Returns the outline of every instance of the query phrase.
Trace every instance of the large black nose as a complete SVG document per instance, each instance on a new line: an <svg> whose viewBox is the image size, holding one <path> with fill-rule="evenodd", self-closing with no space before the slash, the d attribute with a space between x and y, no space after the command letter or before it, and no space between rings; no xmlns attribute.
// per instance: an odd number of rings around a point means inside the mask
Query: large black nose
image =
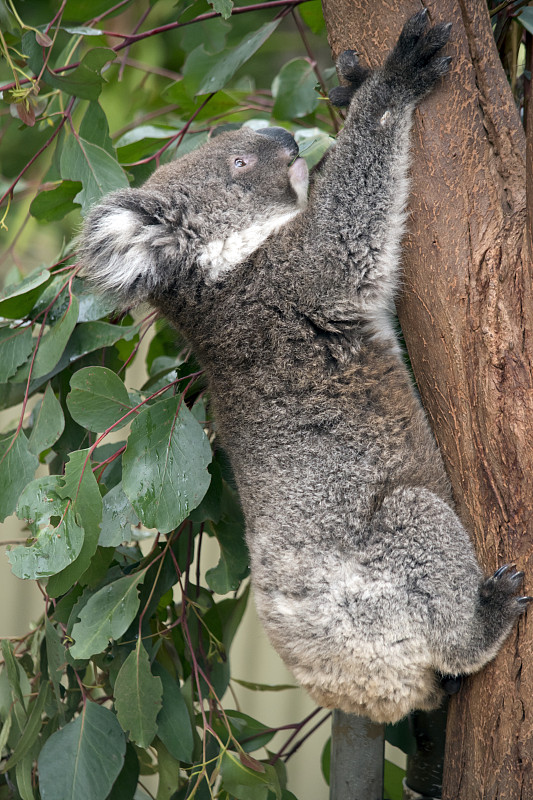
<svg viewBox="0 0 533 800"><path fill-rule="evenodd" d="M292 135L286 130L280 127L269 127L255 131L261 135L271 137L289 150L292 156L297 156L299 151L298 145Z"/></svg>

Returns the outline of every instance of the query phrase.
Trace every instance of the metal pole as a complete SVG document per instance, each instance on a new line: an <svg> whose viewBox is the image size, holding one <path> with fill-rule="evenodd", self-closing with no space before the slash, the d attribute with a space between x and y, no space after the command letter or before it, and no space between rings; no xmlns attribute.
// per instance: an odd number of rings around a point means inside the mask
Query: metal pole
<svg viewBox="0 0 533 800"><path fill-rule="evenodd" d="M448 697L440 709L430 712L413 712L410 717L411 727L417 743L417 750L415 754L408 756L406 777L404 781L404 787L403 800L440 800L442 793L442 779L444 759L446 724Z"/></svg>
<svg viewBox="0 0 533 800"><path fill-rule="evenodd" d="M331 749L330 788L330 800L383 800L384 725L373 723L367 719L335 710L333 714Z"/></svg>

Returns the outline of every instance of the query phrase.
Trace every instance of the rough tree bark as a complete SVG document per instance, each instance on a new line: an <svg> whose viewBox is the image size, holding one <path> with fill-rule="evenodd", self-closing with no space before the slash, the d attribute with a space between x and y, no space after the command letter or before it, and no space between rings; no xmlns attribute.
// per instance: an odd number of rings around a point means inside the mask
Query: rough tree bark
<svg viewBox="0 0 533 800"><path fill-rule="evenodd" d="M413 141L412 195L404 255L404 284L398 311L417 382L450 476L459 512L474 539L481 563L488 572L510 561L526 572L525 593L533 594L533 304L531 232L533 228L533 102L530 107L528 158L529 226L526 205L526 140L494 43L485 0L425 0L432 21L452 21L454 26L449 51L454 57L451 75L416 113ZM533 629L524 617L496 660L478 675L468 680L450 705L443 798L447 800L525 800L533 797ZM354 46L367 64L377 65L395 40L405 19L423 6L416 0L324 0L324 10L333 54Z"/></svg>

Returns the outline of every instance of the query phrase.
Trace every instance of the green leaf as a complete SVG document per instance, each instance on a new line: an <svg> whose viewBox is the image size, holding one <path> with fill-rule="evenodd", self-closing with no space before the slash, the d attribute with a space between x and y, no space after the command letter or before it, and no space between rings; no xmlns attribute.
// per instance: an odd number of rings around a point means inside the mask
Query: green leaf
<svg viewBox="0 0 533 800"><path fill-rule="evenodd" d="M116 189L129 187L129 183L123 170L115 159L103 148L79 136L69 135L66 140L61 153L60 166L62 179L81 180L83 188L74 198L82 207L82 215L86 215L92 204L108 193Z"/></svg>
<svg viewBox="0 0 533 800"><path fill-rule="evenodd" d="M21 736L12 754L4 768L6 770L11 770L30 753L39 735L42 723L41 717L46 703L48 699L49 689L48 684L45 680L40 686L39 692L37 697L30 706L28 719Z"/></svg>
<svg viewBox="0 0 533 800"><path fill-rule="evenodd" d="M71 453L65 468L64 485L58 490L58 494L64 498L68 497L72 499L76 517L83 527L85 532L83 546L76 560L59 573L50 578L47 585L47 591L50 596L55 597L66 592L73 584L87 569L98 545L102 512L102 500L98 485L92 470L90 460L87 460L89 450L82 450Z"/></svg>
<svg viewBox="0 0 533 800"><path fill-rule="evenodd" d="M394 724L387 724L385 730L385 740L390 744L398 748L408 755L414 755L417 751L417 743L407 717Z"/></svg>
<svg viewBox="0 0 533 800"><path fill-rule="evenodd" d="M305 116L315 110L318 104L318 95L315 89L317 78L310 63L306 59L297 58L286 63L276 77L272 85L272 90L275 100L273 111L273 116L278 119L286 120Z"/></svg>
<svg viewBox="0 0 533 800"><path fill-rule="evenodd" d="M115 325L105 322L95 321L79 325L75 330L69 345L68 357L70 361L92 352L112 345L122 339L129 341L138 333L139 325Z"/></svg>
<svg viewBox="0 0 533 800"><path fill-rule="evenodd" d="M38 464L38 458L30 452L27 439L21 431L18 435L12 436L0 441L0 484L2 488L0 494L0 522L15 511L18 499L24 489L33 478Z"/></svg>
<svg viewBox="0 0 533 800"><path fill-rule="evenodd" d="M117 150L117 155L121 163L130 163L146 156L153 152L154 149L161 146L161 140L169 139L172 136L177 133L177 128L166 126L142 125L127 132L120 137L116 144Z"/></svg>
<svg viewBox="0 0 533 800"><path fill-rule="evenodd" d="M109 132L109 124L105 113L98 101L94 100L89 104L80 125L79 133L80 137L102 148L114 159L116 159L115 150Z"/></svg>
<svg viewBox="0 0 533 800"><path fill-rule="evenodd" d="M68 409L74 420L84 427L96 432L101 432L112 426L132 408L128 393L121 379L112 371L104 367L95 366L81 369L74 374L70 382L71 390L66 400ZM131 416L115 427L117 430L131 420Z"/></svg>
<svg viewBox="0 0 533 800"><path fill-rule="evenodd" d="M289 684L274 684L276 685L245 681L240 679L232 678L232 681L252 691L269 692L276 692L299 688L295 685Z"/></svg>
<svg viewBox="0 0 533 800"><path fill-rule="evenodd" d="M27 546L22 545L9 550L7 554L14 574L21 579L38 579L56 574L74 561L80 553L84 539L84 529L77 523L72 503L69 499L60 497L61 483L61 476L46 476L32 481L21 494L18 505L17 514L20 519L25 519L33 535L33 541Z"/></svg>
<svg viewBox="0 0 533 800"><path fill-rule="evenodd" d="M139 760L134 746L129 741L126 750L124 765L118 777L113 785L112 791L106 800L134 800L134 796L136 792L139 775Z"/></svg>
<svg viewBox="0 0 533 800"><path fill-rule="evenodd" d="M99 47L88 51L83 57L79 66L70 72L66 72L62 76L52 73L47 69L44 74L43 79L47 84L70 95L89 100L96 100L101 92L104 80L101 74L102 68L116 57L114 51L109 48Z"/></svg>
<svg viewBox="0 0 533 800"><path fill-rule="evenodd" d="M139 520L129 500L126 496L120 482L103 497L103 510L99 545L105 547L118 547L122 542L131 540L131 527L138 525Z"/></svg>
<svg viewBox="0 0 533 800"><path fill-rule="evenodd" d="M135 651L131 652L119 671L114 687L115 705L118 719L124 731L129 732L129 738L141 747L148 747L157 733L157 725L156 720L162 704L162 684L161 679L151 673L148 654L139 638Z"/></svg>
<svg viewBox="0 0 533 800"><path fill-rule="evenodd" d="M406 774L404 770L387 760L384 760L384 797L388 800L402 800L404 797L403 784L403 780Z"/></svg>
<svg viewBox="0 0 533 800"><path fill-rule="evenodd" d="M83 187L80 181L61 181L56 187L48 190L41 190L31 203L30 208L30 213L37 219L44 222L50 222L62 219L70 212L80 207L74 201L75 197Z"/></svg>
<svg viewBox="0 0 533 800"><path fill-rule="evenodd" d="M243 765L237 756L227 750L222 754L220 766L222 781L222 786L235 800L267 800L269 790L273 791L277 800L281 800L281 790L276 772L270 764L261 764L265 771L260 772Z"/></svg>
<svg viewBox="0 0 533 800"><path fill-rule="evenodd" d="M45 615L45 637L48 672L53 688L57 706L61 720L64 721L64 707L61 701L61 695L60 684L67 661L66 650L62 642L59 634L49 618Z"/></svg>
<svg viewBox="0 0 533 800"><path fill-rule="evenodd" d="M163 533L168 533L180 524L202 499L209 485L211 475L206 471L212 456L207 437L180 397L176 396L161 401L143 410L132 423L126 451L123 456L123 488L144 525L150 528L154 527Z"/></svg>
<svg viewBox="0 0 533 800"><path fill-rule="evenodd" d="M325 29L325 22L323 14L322 4L321 0L308 0L308 2L303 3L299 6L298 11L302 19L314 34L321 34Z"/></svg>
<svg viewBox="0 0 533 800"><path fill-rule="evenodd" d="M20 762L18 762L15 768L15 774L17 785L21 800L35 800L35 796L33 791L32 778L34 757L32 752L26 754Z"/></svg>
<svg viewBox="0 0 533 800"><path fill-rule="evenodd" d="M179 681L174 679L158 662L154 662L152 671L162 681L162 706L157 718L157 729L158 735L171 755L178 760L191 764L193 757L193 735L191 723L187 707L179 686Z"/></svg>
<svg viewBox="0 0 533 800"><path fill-rule="evenodd" d="M157 739L154 745L157 752L158 772L159 776L156 800L172 800L175 796L175 792L179 789L180 783L180 763L169 752L161 740Z"/></svg>
<svg viewBox="0 0 533 800"><path fill-rule="evenodd" d="M144 581L146 572L142 571L115 581L105 586L93 595L79 613L79 621L75 623L71 633L75 643L70 649L71 656L78 660L85 659L103 651L108 645L110 639L118 640L122 636L134 619L139 606L138 585Z"/></svg>
<svg viewBox="0 0 533 800"><path fill-rule="evenodd" d="M231 15L233 7L233 3L232 0L209 0L210 4L216 12L221 14L224 19L228 19Z"/></svg>
<svg viewBox="0 0 533 800"><path fill-rule="evenodd" d="M211 93L222 89L239 68L253 55L270 36L280 23L281 17L264 25L255 32L250 34L236 47L224 53L219 57L211 70L206 74L202 83L197 92L200 95Z"/></svg>
<svg viewBox="0 0 533 800"><path fill-rule="evenodd" d="M62 30L64 30L69 33L73 35L94 36L101 36L103 35L102 31L96 28L81 25L79 26L60 26Z"/></svg>
<svg viewBox="0 0 533 800"><path fill-rule="evenodd" d="M533 8L525 8L515 17L529 33L533 34Z"/></svg>
<svg viewBox="0 0 533 800"><path fill-rule="evenodd" d="M44 334L39 344L32 371L32 381L44 376L51 372L60 359L77 322L78 316L78 302L76 297L72 295L66 310L58 322L51 326L49 330ZM15 383L26 381L29 374L29 364L18 371L14 379Z"/></svg>
<svg viewBox="0 0 533 800"><path fill-rule="evenodd" d="M0 328L0 382L5 382L16 373L17 369L26 361L33 349L33 340L30 326L16 328L6 327Z"/></svg>
<svg viewBox="0 0 533 800"><path fill-rule="evenodd" d="M304 130L295 136L300 149L300 156L304 158L310 171L320 160L326 151L334 145L334 139L330 136L318 128Z"/></svg>
<svg viewBox="0 0 533 800"><path fill-rule="evenodd" d="M43 270L32 274L20 283L7 287L0 297L0 317L12 319L24 319L34 306L36 301L52 277L48 270Z"/></svg>
<svg viewBox="0 0 533 800"><path fill-rule="evenodd" d="M29 449L36 455L51 447L59 438L64 430L65 422L61 405L55 396L54 392L50 384L48 384L45 391L43 398L38 408L32 415L32 427L28 442Z"/></svg>
<svg viewBox="0 0 533 800"><path fill-rule="evenodd" d="M257 750L269 743L275 735L275 731L246 714L239 711L231 710L226 710L226 717L230 724L232 733L236 740L240 742L245 752ZM215 728L223 742L228 738L226 722L218 718L215 724Z"/></svg>
<svg viewBox="0 0 533 800"><path fill-rule="evenodd" d="M217 566L206 571L206 580L210 588L217 593L222 594L238 589L241 581L249 573L249 557L244 538L243 526L239 523L222 521L212 527L220 547L220 559Z"/></svg>
<svg viewBox="0 0 533 800"><path fill-rule="evenodd" d="M60 730L56 732L45 742L38 759L40 786L40 793L42 800L99 800L107 797L123 765L126 746L126 738L114 714L108 709L93 702L86 702L79 716Z"/></svg>
<svg viewBox="0 0 533 800"><path fill-rule="evenodd" d="M330 785L330 774L331 752L331 737L329 737L323 748L321 759L321 767L324 778L328 786Z"/></svg>

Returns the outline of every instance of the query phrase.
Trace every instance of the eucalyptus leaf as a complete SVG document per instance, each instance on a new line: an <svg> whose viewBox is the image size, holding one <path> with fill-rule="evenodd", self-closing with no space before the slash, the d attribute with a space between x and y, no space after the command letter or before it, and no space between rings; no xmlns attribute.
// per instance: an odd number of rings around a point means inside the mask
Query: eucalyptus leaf
<svg viewBox="0 0 533 800"><path fill-rule="evenodd" d="M43 190L36 195L30 206L30 213L37 219L43 222L50 222L62 219L70 212L79 208L78 204L74 203L74 199L78 194L82 188L81 182L66 180L61 182L56 186L48 190Z"/></svg>
<svg viewBox="0 0 533 800"><path fill-rule="evenodd" d="M322 4L321 0L307 0L307 2L301 4L298 8L298 12L302 19L314 34L321 34L325 29L325 22L323 14Z"/></svg>
<svg viewBox="0 0 533 800"><path fill-rule="evenodd" d="M281 17L264 25L253 33L247 35L241 43L235 47L222 53L212 68L205 76L203 81L197 91L198 95L215 92L223 88L235 73L264 43L276 29L281 21Z"/></svg>
<svg viewBox="0 0 533 800"><path fill-rule="evenodd" d="M224 19L230 18L232 12L233 4L232 0L209 0L210 3L215 11L221 14Z"/></svg>
<svg viewBox="0 0 533 800"><path fill-rule="evenodd" d="M238 756L228 750L221 755L220 768L222 780L222 786L235 800L267 800L269 790L274 793L276 800L281 800L281 789L277 775L273 767L268 764L261 764L262 770L253 770L242 763Z"/></svg>
<svg viewBox="0 0 533 800"><path fill-rule="evenodd" d="M162 681L162 706L157 718L157 729L158 735L171 755L178 760L188 763L192 762L194 741L190 717L186 704L180 689L179 680L175 680L161 664L154 662L152 671Z"/></svg>
<svg viewBox="0 0 533 800"><path fill-rule="evenodd" d="M139 521L131 503L125 494L121 482L110 490L103 498L103 510L99 545L105 547L118 547L122 542L131 540L131 527L138 525Z"/></svg>
<svg viewBox="0 0 533 800"><path fill-rule="evenodd" d="M32 425L28 443L29 449L36 455L49 448L58 440L64 429L65 424L64 415L61 406L54 393L51 384L48 384L41 402L37 409L33 412L31 420Z"/></svg>
<svg viewBox="0 0 533 800"><path fill-rule="evenodd" d="M14 574L21 579L38 579L56 574L74 561L80 553L84 539L84 529L77 523L72 501L59 495L61 480L60 476L46 476L32 481L21 494L16 512L20 519L25 519L33 535L33 540L26 546L21 545L9 550L7 554Z"/></svg>
<svg viewBox="0 0 533 800"><path fill-rule="evenodd" d="M61 318L45 332L39 343L31 374L32 382L50 373L59 361L66 347L78 319L78 302L75 296L71 295L65 311ZM13 378L14 382L22 382L28 379L30 368L29 364L17 372Z"/></svg>
<svg viewBox="0 0 533 800"><path fill-rule="evenodd" d="M101 47L92 49L85 53L78 67L73 70L61 76L46 69L42 79L53 88L59 89L69 95L73 95L79 98L91 100L96 100L101 92L104 81L101 72L104 65L115 59L115 52L109 48Z"/></svg>
<svg viewBox="0 0 533 800"><path fill-rule="evenodd" d="M102 500L98 485L92 470L88 450L80 450L70 454L68 462L65 467L65 477L57 493L63 498L70 498L77 518L83 527L85 534L82 548L76 559L63 570L49 579L47 589L49 595L55 597L66 592L81 575L86 571L97 548L102 514Z"/></svg>
<svg viewBox="0 0 533 800"><path fill-rule="evenodd" d="M0 382L6 382L28 358L33 349L33 341L31 327L26 326L17 328L7 327L0 328Z"/></svg>
<svg viewBox="0 0 533 800"><path fill-rule="evenodd" d="M157 717L161 708L163 690L161 679L151 673L148 654L139 638L135 651L131 652L121 668L116 680L114 689L116 710L118 719L124 731L129 732L129 738L141 747L148 747L152 742L157 732Z"/></svg>
<svg viewBox="0 0 533 800"><path fill-rule="evenodd" d="M205 434L179 395L158 402L144 409L132 423L126 451L123 456L123 486L125 492L145 527L155 527L164 534L176 528L201 501L209 486L210 476L207 469L212 457L211 449Z"/></svg>
<svg viewBox="0 0 533 800"><path fill-rule="evenodd" d="M127 629L135 617L139 606L139 599L137 587L144 581L146 573L142 571L115 581L105 586L94 594L80 612L79 621L74 624L72 631L72 637L76 643L69 650L74 659L84 659L102 651L106 648L110 639L118 640Z"/></svg>
<svg viewBox="0 0 533 800"><path fill-rule="evenodd" d="M86 702L77 718L55 733L46 741L39 755L38 763L41 800L100 800L107 797L123 765L126 748L126 738L114 714L108 709L93 702Z"/></svg>
<svg viewBox="0 0 533 800"><path fill-rule="evenodd" d="M284 120L306 116L315 110L318 104L318 95L315 89L317 79L312 66L306 59L298 58L292 60L285 64L274 80L272 90L275 100L273 111L273 116L278 119Z"/></svg>
<svg viewBox="0 0 533 800"><path fill-rule="evenodd" d="M22 319L31 311L34 306L36 301L48 283L52 278L51 273L47 270L42 270L33 273L21 282L13 286L8 286L0 296L0 317L12 319Z"/></svg>
<svg viewBox="0 0 533 800"><path fill-rule="evenodd" d="M65 179L82 181L83 188L73 200L81 204L84 217L88 212L91 205L113 190L128 187L128 180L123 170L114 157L103 148L79 136L69 135L66 140L62 150L60 162L61 175Z"/></svg>
<svg viewBox="0 0 533 800"><path fill-rule="evenodd" d="M66 400L68 409L74 420L91 431L101 432L114 425L116 430L131 421L131 415L124 420L120 424L116 424L132 407L125 385L114 372L104 367L95 366L81 369L74 374L70 382L71 390Z"/></svg>
<svg viewBox="0 0 533 800"><path fill-rule="evenodd" d="M0 494L0 522L14 512L20 495L33 478L38 464L38 459L30 450L26 436L21 432L0 441L0 484L2 488Z"/></svg>
<svg viewBox="0 0 533 800"><path fill-rule="evenodd" d="M244 538L244 532L242 524L222 520L216 526L212 526L220 547L220 559L217 566L206 571L206 580L210 588L219 594L225 594L230 591L236 590L249 571L249 557Z"/></svg>

